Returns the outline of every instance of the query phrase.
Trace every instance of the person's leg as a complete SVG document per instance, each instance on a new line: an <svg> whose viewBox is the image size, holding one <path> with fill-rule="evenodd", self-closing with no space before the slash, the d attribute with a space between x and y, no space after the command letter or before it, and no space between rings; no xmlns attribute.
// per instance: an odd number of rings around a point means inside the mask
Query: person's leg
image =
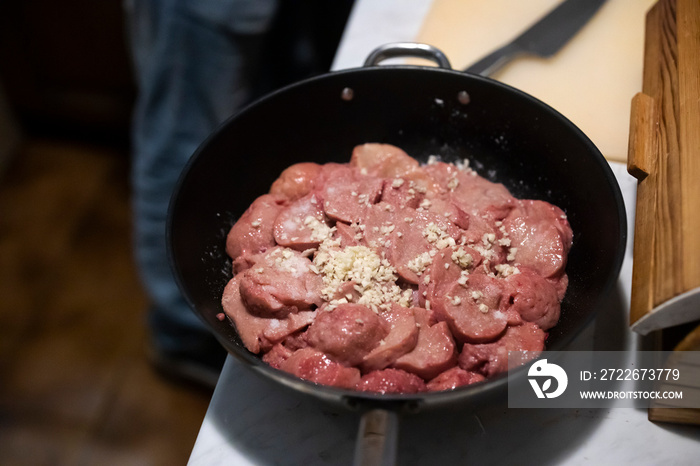
<svg viewBox="0 0 700 466"><path fill-rule="evenodd" d="M174 361L180 359L197 364L208 362L214 371L223 361L224 352L184 300L179 292L168 263L165 236L167 209L174 185L184 165L200 143L226 118L236 112L248 99L249 80L251 75L250 58L256 55L255 47L274 10L274 3L257 0L136 0L127 4L129 27L139 91L133 120L132 139L133 148L132 177L135 251L141 279L153 304L147 320L158 356Z"/></svg>

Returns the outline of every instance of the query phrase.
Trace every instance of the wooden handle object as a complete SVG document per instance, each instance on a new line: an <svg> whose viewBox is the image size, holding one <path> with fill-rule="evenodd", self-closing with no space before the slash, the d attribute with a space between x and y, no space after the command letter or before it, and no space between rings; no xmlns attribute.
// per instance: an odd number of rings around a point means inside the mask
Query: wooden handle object
<svg viewBox="0 0 700 466"><path fill-rule="evenodd" d="M635 323L665 301L700 286L700 0L660 0L648 13L646 23L643 88L632 100L628 162L628 172L638 179L631 307L631 324Z"/></svg>

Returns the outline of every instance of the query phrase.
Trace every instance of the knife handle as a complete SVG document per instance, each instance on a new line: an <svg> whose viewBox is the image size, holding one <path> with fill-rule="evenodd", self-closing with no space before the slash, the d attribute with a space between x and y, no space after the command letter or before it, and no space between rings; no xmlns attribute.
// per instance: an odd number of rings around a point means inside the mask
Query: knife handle
<svg viewBox="0 0 700 466"><path fill-rule="evenodd" d="M510 43L492 52L467 68L464 71L468 73L484 76L489 76L496 72L512 60L517 56L523 53L523 50L516 44Z"/></svg>

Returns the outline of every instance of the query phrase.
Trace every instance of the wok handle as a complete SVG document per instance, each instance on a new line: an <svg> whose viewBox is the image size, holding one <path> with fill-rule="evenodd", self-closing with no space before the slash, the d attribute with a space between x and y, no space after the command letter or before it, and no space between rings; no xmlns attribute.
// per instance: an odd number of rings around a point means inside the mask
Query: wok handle
<svg viewBox="0 0 700 466"><path fill-rule="evenodd" d="M452 69L450 62L444 53L435 47L427 44L411 42L399 42L395 43L384 44L372 51L365 61L364 67L376 66L382 61L389 58L406 57L408 56L421 58L433 61L441 68L448 69Z"/></svg>
<svg viewBox="0 0 700 466"><path fill-rule="evenodd" d="M355 466L394 466L396 461L398 442L398 416L396 412L383 409L373 409L363 413L360 423L353 464Z"/></svg>

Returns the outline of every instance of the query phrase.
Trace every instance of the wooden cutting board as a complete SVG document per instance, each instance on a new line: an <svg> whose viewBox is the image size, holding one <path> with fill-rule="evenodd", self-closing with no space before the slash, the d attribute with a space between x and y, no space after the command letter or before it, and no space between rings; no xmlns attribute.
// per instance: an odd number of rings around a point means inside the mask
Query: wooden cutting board
<svg viewBox="0 0 700 466"><path fill-rule="evenodd" d="M638 179L631 303L631 322L634 330L643 333L700 319L700 65L700 0L660 0L648 14L647 23L643 91L633 98L628 171Z"/></svg>
<svg viewBox="0 0 700 466"><path fill-rule="evenodd" d="M654 4L654 0L608 0L578 34L551 59L525 57L518 59L492 77L529 93L549 104L570 119L586 133L609 160L623 161L627 159L631 99L642 87L645 13ZM434 0L416 40L434 45L446 53L454 68L463 69L483 56L514 38L558 4L561 0Z"/></svg>

